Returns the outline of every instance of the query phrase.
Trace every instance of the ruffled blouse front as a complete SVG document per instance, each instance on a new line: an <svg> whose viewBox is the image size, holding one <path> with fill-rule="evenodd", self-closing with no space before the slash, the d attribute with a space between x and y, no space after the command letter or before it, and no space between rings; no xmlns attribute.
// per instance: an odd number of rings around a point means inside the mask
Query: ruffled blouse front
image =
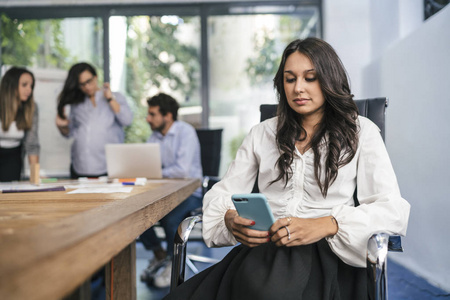
<svg viewBox="0 0 450 300"><path fill-rule="evenodd" d="M277 118L273 118L254 126L243 142L223 179L218 183L205 195L203 203L203 236L208 247L234 245L237 241L225 226L224 215L228 209L235 209L231 199L231 194L250 193L258 174L258 188L267 198L275 219L283 218L289 216L303 218L316 218L331 215L335 217L339 225L337 234L326 239L334 253L350 266L366 267L367 241L373 233L384 232L394 235L405 235L407 226L410 206L401 196L394 171L377 126L369 119L359 116L359 142L356 154L350 163L340 168L335 182L329 187L327 197L323 198L314 175L314 154L311 148L303 154L297 151L292 164L293 175L286 185L283 180L270 184L279 174L276 162L280 155L276 143L276 132ZM354 208L353 194L358 185L358 199L361 205ZM325 146L319 150L325 151Z"/></svg>

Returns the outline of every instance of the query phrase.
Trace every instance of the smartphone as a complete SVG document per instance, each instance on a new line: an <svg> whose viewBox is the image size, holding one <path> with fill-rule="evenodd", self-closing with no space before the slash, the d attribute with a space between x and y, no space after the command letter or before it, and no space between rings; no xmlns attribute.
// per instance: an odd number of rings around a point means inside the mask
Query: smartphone
<svg viewBox="0 0 450 300"><path fill-rule="evenodd" d="M252 229L264 231L268 231L275 220L274 219L273 214L265 196L260 193L252 193L250 194L236 194L232 195L232 200L235 206L238 213L241 217L255 221L255 225L247 226Z"/></svg>

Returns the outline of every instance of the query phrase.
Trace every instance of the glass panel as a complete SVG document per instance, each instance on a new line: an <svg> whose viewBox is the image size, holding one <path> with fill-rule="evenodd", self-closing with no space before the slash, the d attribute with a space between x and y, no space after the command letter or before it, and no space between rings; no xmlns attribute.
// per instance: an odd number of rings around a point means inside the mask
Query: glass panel
<svg viewBox="0 0 450 300"><path fill-rule="evenodd" d="M1 18L2 50L1 54L2 64L2 75L12 65L27 67L34 75L36 80L34 92L34 98L39 107L39 137L41 145L40 163L41 175L46 176L68 176L70 164L70 147L71 141L62 137L55 124L57 98L63 86L68 70L72 64L81 61L89 62L97 68L99 79L101 82L103 77L102 26L101 19L91 18L51 19L45 20L24 20L10 19L3 14ZM28 172L28 165L25 170Z"/></svg>
<svg viewBox="0 0 450 300"><path fill-rule="evenodd" d="M126 131L126 142L145 142L150 134L150 129L145 119L147 112L147 98L159 92L164 92L174 97L180 104L179 119L189 122L195 127L200 127L201 123L200 74L200 17L164 16L153 16L117 17L110 18L111 33L115 38L110 38L111 68L111 82L113 89L124 91L134 110L134 122Z"/></svg>
<svg viewBox="0 0 450 300"><path fill-rule="evenodd" d="M319 10L314 7L301 8L302 12L294 15L268 14L224 16L213 16L208 18L208 36L210 79L210 112L209 123L211 128L224 128L221 167L221 175L225 172L243 138L252 126L258 123L260 118L259 105L277 102L273 87L273 78L276 72L282 52L288 43L297 38L311 36L319 36Z"/></svg>

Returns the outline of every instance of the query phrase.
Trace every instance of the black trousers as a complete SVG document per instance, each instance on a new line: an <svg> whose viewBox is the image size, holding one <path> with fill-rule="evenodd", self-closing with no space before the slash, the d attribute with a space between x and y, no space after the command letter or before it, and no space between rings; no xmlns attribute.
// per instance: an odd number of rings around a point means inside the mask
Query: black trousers
<svg viewBox="0 0 450 300"><path fill-rule="evenodd" d="M210 299L223 300L258 299L267 300L278 299L287 300L291 299L316 300L357 300L372 299L374 288L373 281L369 279L368 269L349 266L340 260L330 249L325 239L316 243L304 246L288 247L278 247L271 242L254 248L250 248L242 245L236 247L220 262L193 277L178 287L164 299L168 300L179 299Z"/></svg>
<svg viewBox="0 0 450 300"><path fill-rule="evenodd" d="M23 165L22 150L22 146L12 148L0 148L0 182L19 181L21 178L21 173Z"/></svg>

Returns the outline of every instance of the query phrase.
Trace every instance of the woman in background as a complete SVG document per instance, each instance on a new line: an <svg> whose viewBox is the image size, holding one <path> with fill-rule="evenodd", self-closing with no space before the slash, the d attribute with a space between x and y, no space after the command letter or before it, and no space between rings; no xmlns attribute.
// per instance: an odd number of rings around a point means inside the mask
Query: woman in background
<svg viewBox="0 0 450 300"><path fill-rule="evenodd" d="M40 146L38 136L38 109L37 105L34 101L33 93L35 82L34 75L25 68L13 67L6 72L1 81L0 86L0 181L16 181L20 180L23 166L23 154L27 153L30 165L39 162L39 158Z"/></svg>
<svg viewBox="0 0 450 300"><path fill-rule="evenodd" d="M111 93L109 83L104 83L103 88L99 88L96 70L88 63L79 63L72 66L64 85L63 89L58 98L58 113L56 119L56 124L62 135L66 137L73 137L74 139L71 150L71 178L88 177L97 177L106 175L107 171L105 153L105 145L111 143L124 143L124 127L131 124L133 116L124 96L119 93ZM70 114L67 118L65 110L66 105L70 105Z"/></svg>

